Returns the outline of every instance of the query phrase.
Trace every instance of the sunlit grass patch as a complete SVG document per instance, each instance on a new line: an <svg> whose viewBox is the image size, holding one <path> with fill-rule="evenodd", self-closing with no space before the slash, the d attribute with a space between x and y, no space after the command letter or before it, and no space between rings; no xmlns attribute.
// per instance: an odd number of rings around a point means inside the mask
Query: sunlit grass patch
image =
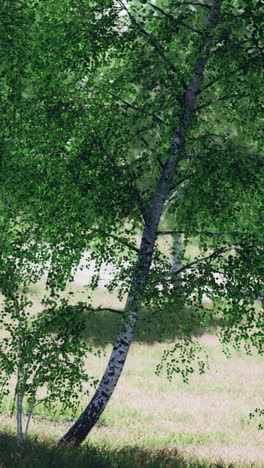
<svg viewBox="0 0 264 468"><path fill-rule="evenodd" d="M198 340L209 351L210 369L203 375L193 374L188 385L178 375L174 375L171 382L167 380L165 372L159 376L155 375L156 366L160 360L164 350L170 346L165 340L161 343L157 342L157 333L154 328L152 335L139 342L135 336L122 374L115 391L104 413L79 451L62 453L55 448L54 443L67 431L74 419L69 408L60 415L61 405L57 404L53 411L39 405L33 418L30 434L32 446L27 453L18 455L15 447L1 459L4 449L0 448L0 468L36 466L38 468L53 466L59 467L106 466L133 468L148 466L159 467L195 467L224 466L245 467L256 461L254 468L264 467L263 432L257 430L258 419L250 421L248 416L254 409L263 405L263 358L255 354L246 357L244 350L234 351L232 359L226 359L216 338L210 334L197 334ZM112 347L110 343L115 337L120 317L105 311L96 312L96 320L91 316L86 335L87 341L97 343L100 348L106 342L105 355L101 359L90 354L85 361L88 374L100 379L105 369ZM8 418L7 414L11 409L13 400L11 396L5 402L0 420L0 430L5 433L12 428L12 438L15 432L15 419ZM95 305L119 308L120 304L115 297L102 288L96 294ZM85 300L89 293L87 289L72 284L67 291L74 291L73 301ZM42 289L38 285L30 291L34 303L33 312L38 310ZM78 414L89 404L89 398L82 398ZM39 450L43 458L33 454ZM223 464L215 465L220 458L223 460ZM9 443L14 447L15 442L13 438ZM95 447L96 454L88 450ZM29 465L29 460L36 464ZM45 466L44 461L51 463Z"/></svg>
<svg viewBox="0 0 264 468"><path fill-rule="evenodd" d="M209 346L212 360L210 370L204 375L192 375L189 385L183 384L179 377L175 376L170 384L164 375L158 377L154 374L155 366L164 348L169 344L133 344L122 375L111 400L104 413L75 458L73 466L80 467L84 460L82 453L86 453L86 460L89 460L86 445L96 447L101 454L100 466L130 466L134 468L147 466L166 467L201 467L230 466L231 461L234 467L251 467L251 462L256 461L254 468L264 467L263 433L257 431L256 424L248 418L249 412L259 405L263 394L261 373L262 363L258 356L246 356L240 353L234 355L233 360L226 360L215 337L205 335L198 339ZM31 437L51 445L62 436L70 426L73 420L67 412L59 416L59 404L55 413L44 410L34 417L30 433ZM111 348L109 344L106 348L106 355L99 360L94 356L88 357L86 363L89 372L100 377L104 370ZM70 466L74 457L57 454L52 456L60 466ZM15 420L4 415L0 418L2 430L6 430L12 426L15 433ZM83 399L80 407L84 409L88 402ZM220 458L223 460L223 464L215 465ZM27 465L13 464L19 468ZM97 458L91 458L95 464ZM173 459L171 451L174 446ZM13 466L8 458L9 466ZM191 462L190 456L196 461ZM39 461L37 457L36 466Z"/></svg>

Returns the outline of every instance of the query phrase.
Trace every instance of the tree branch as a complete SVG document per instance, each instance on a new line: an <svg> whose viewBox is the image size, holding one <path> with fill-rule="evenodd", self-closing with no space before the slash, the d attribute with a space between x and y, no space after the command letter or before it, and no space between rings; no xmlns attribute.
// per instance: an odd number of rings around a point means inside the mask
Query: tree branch
<svg viewBox="0 0 264 468"><path fill-rule="evenodd" d="M197 111L207 107L214 103L224 100L225 100L236 97L239 98L243 97L247 97L247 95L228 95L230 96L225 96L221 98L218 98L209 102L205 104L195 108L194 111L194 112L198 112Z"/></svg>
<svg viewBox="0 0 264 468"><path fill-rule="evenodd" d="M173 6L183 6L188 5L199 6L205 8L210 9L212 8L208 5L195 2L177 2L179 3L174 3Z"/></svg>
<svg viewBox="0 0 264 468"><path fill-rule="evenodd" d="M179 190L175 190L172 195L168 198L169 199L165 201L164 206L164 210L170 202L177 197L178 191Z"/></svg>
<svg viewBox="0 0 264 468"><path fill-rule="evenodd" d="M178 190L175 190L171 196L165 201L164 206L164 210L170 202L177 197ZM190 177L191 176L187 176L178 181L176 185L174 186L177 186L184 182L184 181Z"/></svg>
<svg viewBox="0 0 264 468"><path fill-rule="evenodd" d="M120 240L121 239L117 237L119 236L112 235L112 234L108 236L116 240L120 243L124 245L134 251L138 254L139 253L139 249L137 248L133 245L128 242L123 240L124 239Z"/></svg>
<svg viewBox="0 0 264 468"><path fill-rule="evenodd" d="M150 145L149 144L144 137L141 137L141 140L147 148L150 148Z"/></svg>
<svg viewBox="0 0 264 468"><path fill-rule="evenodd" d="M195 156L192 154L185 154L181 155L179 159L182 160L187 159L191 159Z"/></svg>
<svg viewBox="0 0 264 468"><path fill-rule="evenodd" d="M173 193L164 204L164 208L166 208L166 207L171 201L177 197L177 190L173 192ZM186 180L192 177L194 175L190 174L192 175L188 175L178 181L174 186L175 187L179 186L181 184ZM159 234L159 233L160 232L156 233Z"/></svg>
<svg viewBox="0 0 264 468"><path fill-rule="evenodd" d="M189 141L193 141L207 138L208 137L227 138L226 137L226 135L217 134L213 133L202 133L197 137L191 137L190 136Z"/></svg>
<svg viewBox="0 0 264 468"><path fill-rule="evenodd" d="M179 274L185 270L190 268L194 265L207 260L210 259L214 258L229 250L229 249L224 248L220 248L208 256L193 261L188 264L185 265L179 269L174 272L171 273L170 276L178 275Z"/></svg>
<svg viewBox="0 0 264 468"><path fill-rule="evenodd" d="M140 138L142 142L143 142L146 147L146 148L150 149L154 151L154 150L146 140L145 138L141 136ZM158 164L160 165L161 169L164 169L164 164L160 158L159 154L157 157Z"/></svg>
<svg viewBox="0 0 264 468"><path fill-rule="evenodd" d="M264 160L264 157L258 156L252 156L250 157L249 158L249 159L254 160Z"/></svg>
<svg viewBox="0 0 264 468"><path fill-rule="evenodd" d="M220 232L201 231L189 231L188 234L190 233L197 234L202 234L212 236L231 235L243 235L243 233L241 232L236 231L234 232L226 232L218 233ZM171 230L173 231L159 231L158 230L157 235L167 235L182 234L186 234L186 231L177 231Z"/></svg>
<svg viewBox="0 0 264 468"><path fill-rule="evenodd" d="M123 174L121 169L118 165L115 160L105 149L101 139L100 136L95 128L93 128L93 130L96 136L95 138L97 141L101 150L106 154L113 163L114 166L116 170L121 177L123 177ZM140 210L143 217L144 219L144 213L143 204L144 204L140 193L138 188L137 187L133 182L135 179L134 174L131 173L131 170L130 173L132 177L130 182L132 188L134 192L134 194L138 201Z"/></svg>
<svg viewBox="0 0 264 468"><path fill-rule="evenodd" d="M176 20L176 18L172 15L166 12L159 7L151 3L148 3L149 5L155 9L160 12L170 20L171 22L181 26L183 26L191 30L196 33L201 35L202 33L202 32L194 28L183 22Z"/></svg>
<svg viewBox="0 0 264 468"><path fill-rule="evenodd" d="M201 87L201 88L198 94L200 94L205 90L212 86L214 84L218 82L222 79L222 77L218 77L220 78L217 78L213 80L212 80L207 84Z"/></svg>
<svg viewBox="0 0 264 468"><path fill-rule="evenodd" d="M122 7L127 13L131 21L137 28L147 39L150 44L151 44L161 57L163 60L167 65L173 72L178 73L179 71L166 55L163 49L156 41L152 36L152 35L145 30L138 22L134 17L129 11L122 1L123 0L118 0L119 3Z"/></svg>
<svg viewBox="0 0 264 468"><path fill-rule="evenodd" d="M136 111L137 111L150 115L156 120L159 122L164 123L163 119L155 115L150 114L143 109L133 105L114 93L99 86L95 85L95 87L103 91L112 96L116 99L121 101L122 102L128 107Z"/></svg>
<svg viewBox="0 0 264 468"><path fill-rule="evenodd" d="M119 96L112 92L101 87L102 86L95 85L95 87L103 91L112 96L116 99L119 100L124 103L127 107L132 108L132 109L137 111L140 110L139 108L128 102Z"/></svg>
<svg viewBox="0 0 264 468"><path fill-rule="evenodd" d="M159 156L158 155L157 160L159 164L161 169L163 170L165 165L164 165Z"/></svg>
<svg viewBox="0 0 264 468"><path fill-rule="evenodd" d="M124 245L134 251L138 254L139 253L139 249L132 244L124 240L119 238L119 237L112 234L107 233L99 229L95 229L94 232L102 233L108 237L112 238L117 241L123 245Z"/></svg>
<svg viewBox="0 0 264 468"><path fill-rule="evenodd" d="M85 310L94 311L94 312L101 311L108 311L116 314L123 315L124 312L122 310L114 309L106 307L100 307L98 308L85 308Z"/></svg>

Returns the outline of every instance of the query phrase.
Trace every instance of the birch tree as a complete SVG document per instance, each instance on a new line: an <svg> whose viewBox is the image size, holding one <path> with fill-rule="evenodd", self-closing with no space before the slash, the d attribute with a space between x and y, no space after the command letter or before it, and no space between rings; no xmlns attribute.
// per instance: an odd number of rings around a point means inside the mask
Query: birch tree
<svg viewBox="0 0 264 468"><path fill-rule="evenodd" d="M20 20L10 33L10 22L5 23L11 56L16 65L16 80L5 61L3 83L3 168L2 203L18 205L24 222L37 225L44 241L60 251L49 276L53 285L65 287L65 279L84 251L90 249L97 266L90 286L96 289L101 262L115 263L118 271L108 288L127 298L120 327L104 374L89 405L59 443L80 445L95 425L110 399L120 377L140 316L154 320L174 337L179 333L182 337L164 357L157 369L157 374L165 367L169 378L176 371L187 381L196 361L200 372L204 372L205 362L190 329L177 313L182 303L192 308L192 322L207 325L215 312L221 313L222 327L218 333L224 348L230 344L238 348L244 344L249 353L252 346L263 353L263 316L255 308L254 302L263 289L263 267L260 261L263 250L263 236L260 222L263 202L263 160L261 154L261 115L260 111L261 61L263 50L261 27L261 1L253 1L249 6L242 1L177 2L173 0L150 2L97 1L92 4L77 0L73 2L26 2L19 9ZM173 218L170 234L184 235L185 245L195 237L199 239L200 255L191 260L183 253L180 267L172 273L170 260L165 258L156 245L158 236L168 234L161 228L166 208ZM202 300L204 293L215 302L214 311L205 308ZM174 294L175 277L182 275L180 294ZM135 241L136 232L141 232L140 246ZM20 53L21 36L27 53ZM216 275L221 275L222 281L216 281Z"/></svg>
<svg viewBox="0 0 264 468"><path fill-rule="evenodd" d="M174 95L178 115L171 143L163 153L159 171L157 171L156 186L152 192L145 206L144 215L144 227L137 261L131 283L124 312L127 318L123 329L119 332L105 372L95 394L84 412L59 443L72 442L78 444L83 441L102 413L112 394L122 371L133 337L139 311L142 306L142 299L149 277L158 229L164 207L168 198L178 181L181 163L190 157L185 154L187 137L191 135L197 121L197 111L214 103L200 104L198 96L202 93L207 64L220 39L218 35L221 25L218 29L222 1L214 0L210 6L206 5L209 11L206 26L202 29L185 24L179 17L174 20L173 16L157 6L151 4L149 5L176 25L176 29L182 26L187 28L199 36L198 40L191 39L194 46L192 60L186 59L190 64L188 73L184 73L172 57L172 52L176 49L171 48L169 55L157 41L152 33L155 26L150 27L150 33L145 28L140 11L136 8L136 12L126 6L122 1L117 2L122 10L126 12L134 31L151 45L159 57L159 66L164 65L170 81L172 73L177 77L177 86L179 90ZM217 257L222 255L231 248L232 244L215 251L210 257ZM238 91L233 94L240 98L243 98ZM225 99L225 95L213 100L214 101ZM180 274L184 267L179 269L176 273ZM174 6L172 1L170 9ZM167 35L166 30L161 31ZM176 109L172 110L173 115Z"/></svg>

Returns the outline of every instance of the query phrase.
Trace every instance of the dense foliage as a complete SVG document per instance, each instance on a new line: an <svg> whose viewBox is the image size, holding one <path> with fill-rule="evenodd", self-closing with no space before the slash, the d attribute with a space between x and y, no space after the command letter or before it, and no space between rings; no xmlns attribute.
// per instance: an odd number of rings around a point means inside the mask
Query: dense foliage
<svg viewBox="0 0 264 468"><path fill-rule="evenodd" d="M183 268L172 274L170 260L155 246L150 255L146 276L139 281L136 300L140 314L170 332L172 340L179 331L184 340L173 347L180 352L178 360L167 362L167 373L180 372L186 380L193 370L192 361L196 356L202 373L205 365L197 356L192 334L193 322L207 326L217 314L221 325L219 335L224 345L245 346L249 353L252 346L263 354L263 313L255 301L263 293L263 175L261 98L263 45L262 1L180 2L161 0L154 2L98 0L91 2L81 0L45 1L21 0L9 8L9 2L3 0L0 9L2 35L1 96L1 224L6 229L11 218L19 227L29 226L30 234L25 245L36 235L40 244L48 246L49 266L48 287L63 289L84 252L91 249L91 259L96 259L97 267L91 285L96 288L101 262L114 263L118 269L115 279L108 286L110 291L117 290L120 298L130 290L142 254L135 242L135 234L145 232L155 208L156 192L171 157L177 158L177 165L170 179L158 231L165 235L165 230L184 237L185 248L194 238L199 240L199 256L191 261L183 248L180 260ZM193 97L195 104L192 108L189 101L193 77L201 76L202 80ZM221 10L217 24L212 26L207 18L219 3ZM180 316L183 306L191 308L190 325ZM204 294L213 301L214 308L204 306ZM43 259L36 255L32 261L43 268ZM204 61L207 67L199 74L198 65ZM176 274L183 273L183 277L175 283Z"/></svg>

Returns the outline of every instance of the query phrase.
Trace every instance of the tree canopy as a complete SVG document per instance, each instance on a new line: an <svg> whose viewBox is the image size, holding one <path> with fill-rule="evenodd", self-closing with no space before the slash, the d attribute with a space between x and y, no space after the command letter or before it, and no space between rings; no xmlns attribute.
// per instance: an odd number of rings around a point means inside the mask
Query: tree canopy
<svg viewBox="0 0 264 468"><path fill-rule="evenodd" d="M261 97L263 45L263 8L260 1L218 0L199 2L104 0L44 1L16 0L10 10L8 1L3 1L0 8L2 35L1 96L1 212L3 227L12 219L20 226L29 226L50 253L49 285L62 290L84 252L90 250L98 265L90 286L96 288L101 262L114 263L119 271L107 287L127 299L123 321L106 372L86 413L81 418L82 434L73 431L63 440L81 442L99 417L112 393L123 367L139 314L170 331L172 339L180 332L183 340L174 346L180 353L179 363L167 362L167 373L181 372L185 380L193 369L191 362L197 356L190 326L181 320L182 305L192 308L191 322L206 325L218 312L221 325L219 335L224 345L245 346L249 353L252 346L263 354L263 315L255 303L263 291L263 174ZM190 260L184 247L181 256L181 269L171 272L171 261L158 249L157 238L167 232L184 236L185 247L198 238L200 255ZM208 309L203 303L204 294L214 302L214 309ZM204 371L204 361L197 357L200 371ZM140 247L135 242L135 235L141 233ZM175 290L175 279L183 274Z"/></svg>

